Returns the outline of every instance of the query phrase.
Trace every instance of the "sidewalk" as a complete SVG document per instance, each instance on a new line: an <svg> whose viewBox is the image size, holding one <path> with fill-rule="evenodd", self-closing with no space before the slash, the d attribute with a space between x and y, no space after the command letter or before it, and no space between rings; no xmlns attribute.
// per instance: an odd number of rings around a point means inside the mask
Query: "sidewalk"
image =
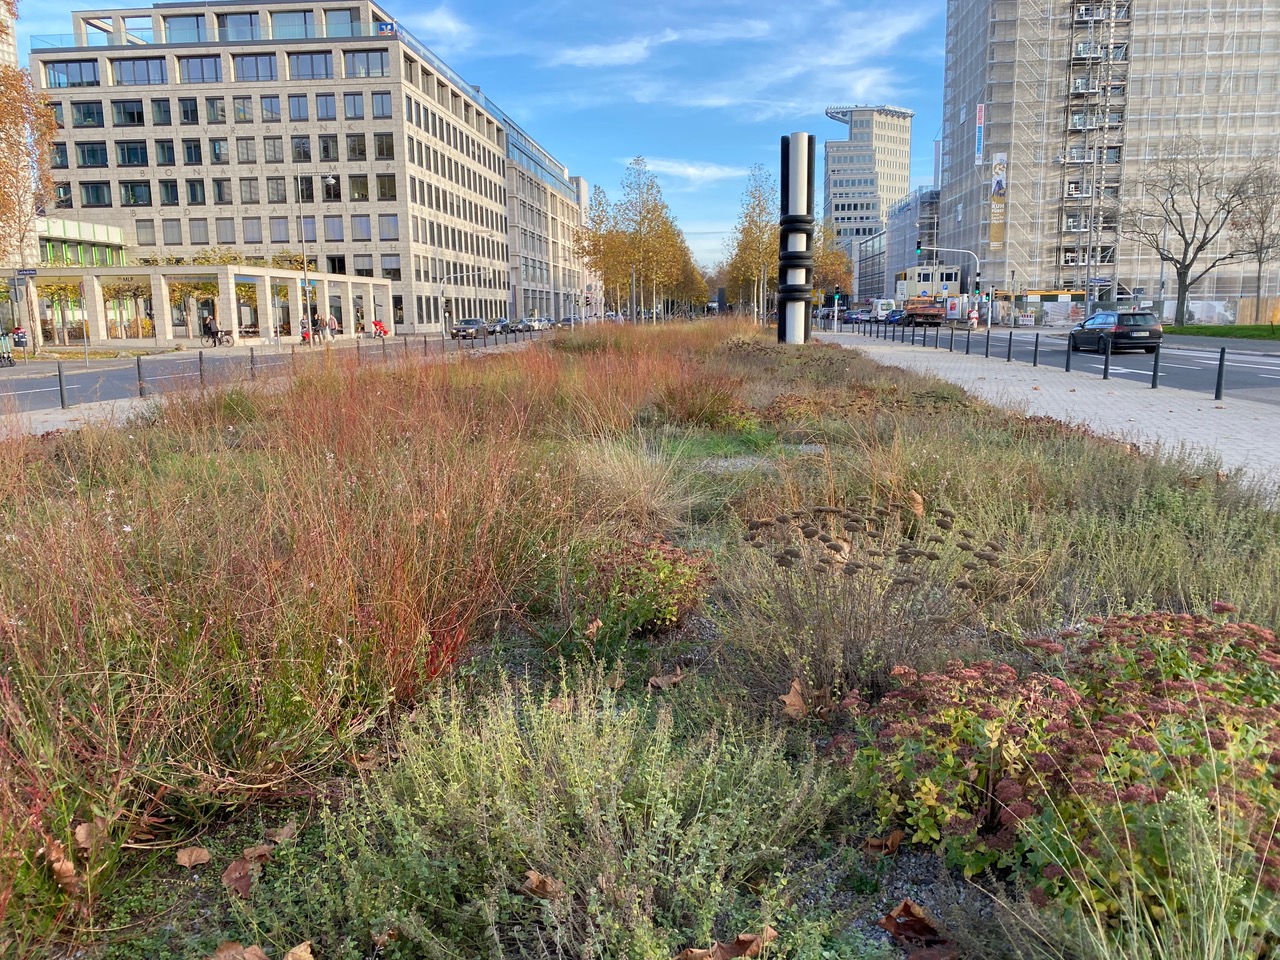
<svg viewBox="0 0 1280 960"><path fill-rule="evenodd" d="M1237 471L1250 480L1271 485L1280 469L1280 415L1275 406L1231 397L1216 401L1202 393L1165 387L1154 390L1144 383L1114 379L1105 381L1055 368L934 350L852 334L821 333L817 338L859 351L879 363L937 377L960 386L985 401L1028 416L1044 416L1086 427L1096 433L1135 443L1143 452L1181 454L1212 463L1219 462L1224 470Z"/></svg>

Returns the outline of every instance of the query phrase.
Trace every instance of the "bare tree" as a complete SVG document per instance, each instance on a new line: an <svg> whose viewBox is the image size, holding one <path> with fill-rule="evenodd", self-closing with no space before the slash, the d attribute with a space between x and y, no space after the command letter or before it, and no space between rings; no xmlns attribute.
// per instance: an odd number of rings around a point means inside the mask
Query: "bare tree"
<svg viewBox="0 0 1280 960"><path fill-rule="evenodd" d="M1219 265L1240 259L1242 253L1219 241L1238 208L1243 204L1253 174L1228 164L1221 151L1195 139L1182 139L1150 165L1138 182L1138 195L1131 203L1121 205L1118 214L1119 233L1152 249L1173 270L1177 285L1176 325L1184 325L1188 295L1192 287Z"/></svg>
<svg viewBox="0 0 1280 960"><path fill-rule="evenodd" d="M1251 172L1242 202L1230 219L1229 232L1233 246L1241 255L1251 260L1255 266L1255 288L1256 302L1254 323L1261 322L1263 303L1262 277L1265 264L1280 259L1280 157L1272 156L1261 162ZM1274 329L1275 323L1274 316L1269 316L1268 321Z"/></svg>

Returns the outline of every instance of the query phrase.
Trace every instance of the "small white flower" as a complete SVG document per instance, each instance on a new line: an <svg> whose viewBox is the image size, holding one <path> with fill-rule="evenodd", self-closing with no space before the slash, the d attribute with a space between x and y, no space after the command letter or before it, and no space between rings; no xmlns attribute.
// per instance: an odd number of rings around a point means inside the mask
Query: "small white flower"
<svg viewBox="0 0 1280 960"><path fill-rule="evenodd" d="M122 531L125 533L132 533L132 526L127 524L122 526Z"/></svg>

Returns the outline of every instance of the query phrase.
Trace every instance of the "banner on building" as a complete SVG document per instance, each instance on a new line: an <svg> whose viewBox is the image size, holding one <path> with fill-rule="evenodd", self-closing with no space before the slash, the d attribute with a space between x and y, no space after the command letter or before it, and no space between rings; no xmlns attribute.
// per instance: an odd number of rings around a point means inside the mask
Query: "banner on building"
<svg viewBox="0 0 1280 960"><path fill-rule="evenodd" d="M983 164L984 148L985 103L978 103L975 109L976 130L975 149L975 165L979 165Z"/></svg>
<svg viewBox="0 0 1280 960"><path fill-rule="evenodd" d="M1007 153L995 153L993 157L989 220L989 249L992 254L1003 252L1006 236L1007 167Z"/></svg>

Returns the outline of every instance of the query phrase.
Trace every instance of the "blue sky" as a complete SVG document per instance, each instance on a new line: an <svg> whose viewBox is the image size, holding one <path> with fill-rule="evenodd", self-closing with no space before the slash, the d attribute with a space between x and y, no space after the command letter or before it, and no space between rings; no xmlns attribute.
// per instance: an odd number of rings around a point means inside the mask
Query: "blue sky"
<svg viewBox="0 0 1280 960"><path fill-rule="evenodd" d="M923 0L895 5L855 0L785 4L770 0L652 0L643 3L487 0L472 4L390 1L381 4L411 32L503 108L573 173L603 186L615 200L627 162L644 155L696 257L709 267L722 257L724 238L733 226L749 168L760 163L777 177L779 136L801 129L823 139L843 137L840 125L824 117L826 106L885 103L914 110L912 185L932 181L934 140L940 129L945 23L944 0ZM20 4L19 49L25 57L31 35L70 33L69 14L25 0ZM71 9L93 9L72 0Z"/></svg>

